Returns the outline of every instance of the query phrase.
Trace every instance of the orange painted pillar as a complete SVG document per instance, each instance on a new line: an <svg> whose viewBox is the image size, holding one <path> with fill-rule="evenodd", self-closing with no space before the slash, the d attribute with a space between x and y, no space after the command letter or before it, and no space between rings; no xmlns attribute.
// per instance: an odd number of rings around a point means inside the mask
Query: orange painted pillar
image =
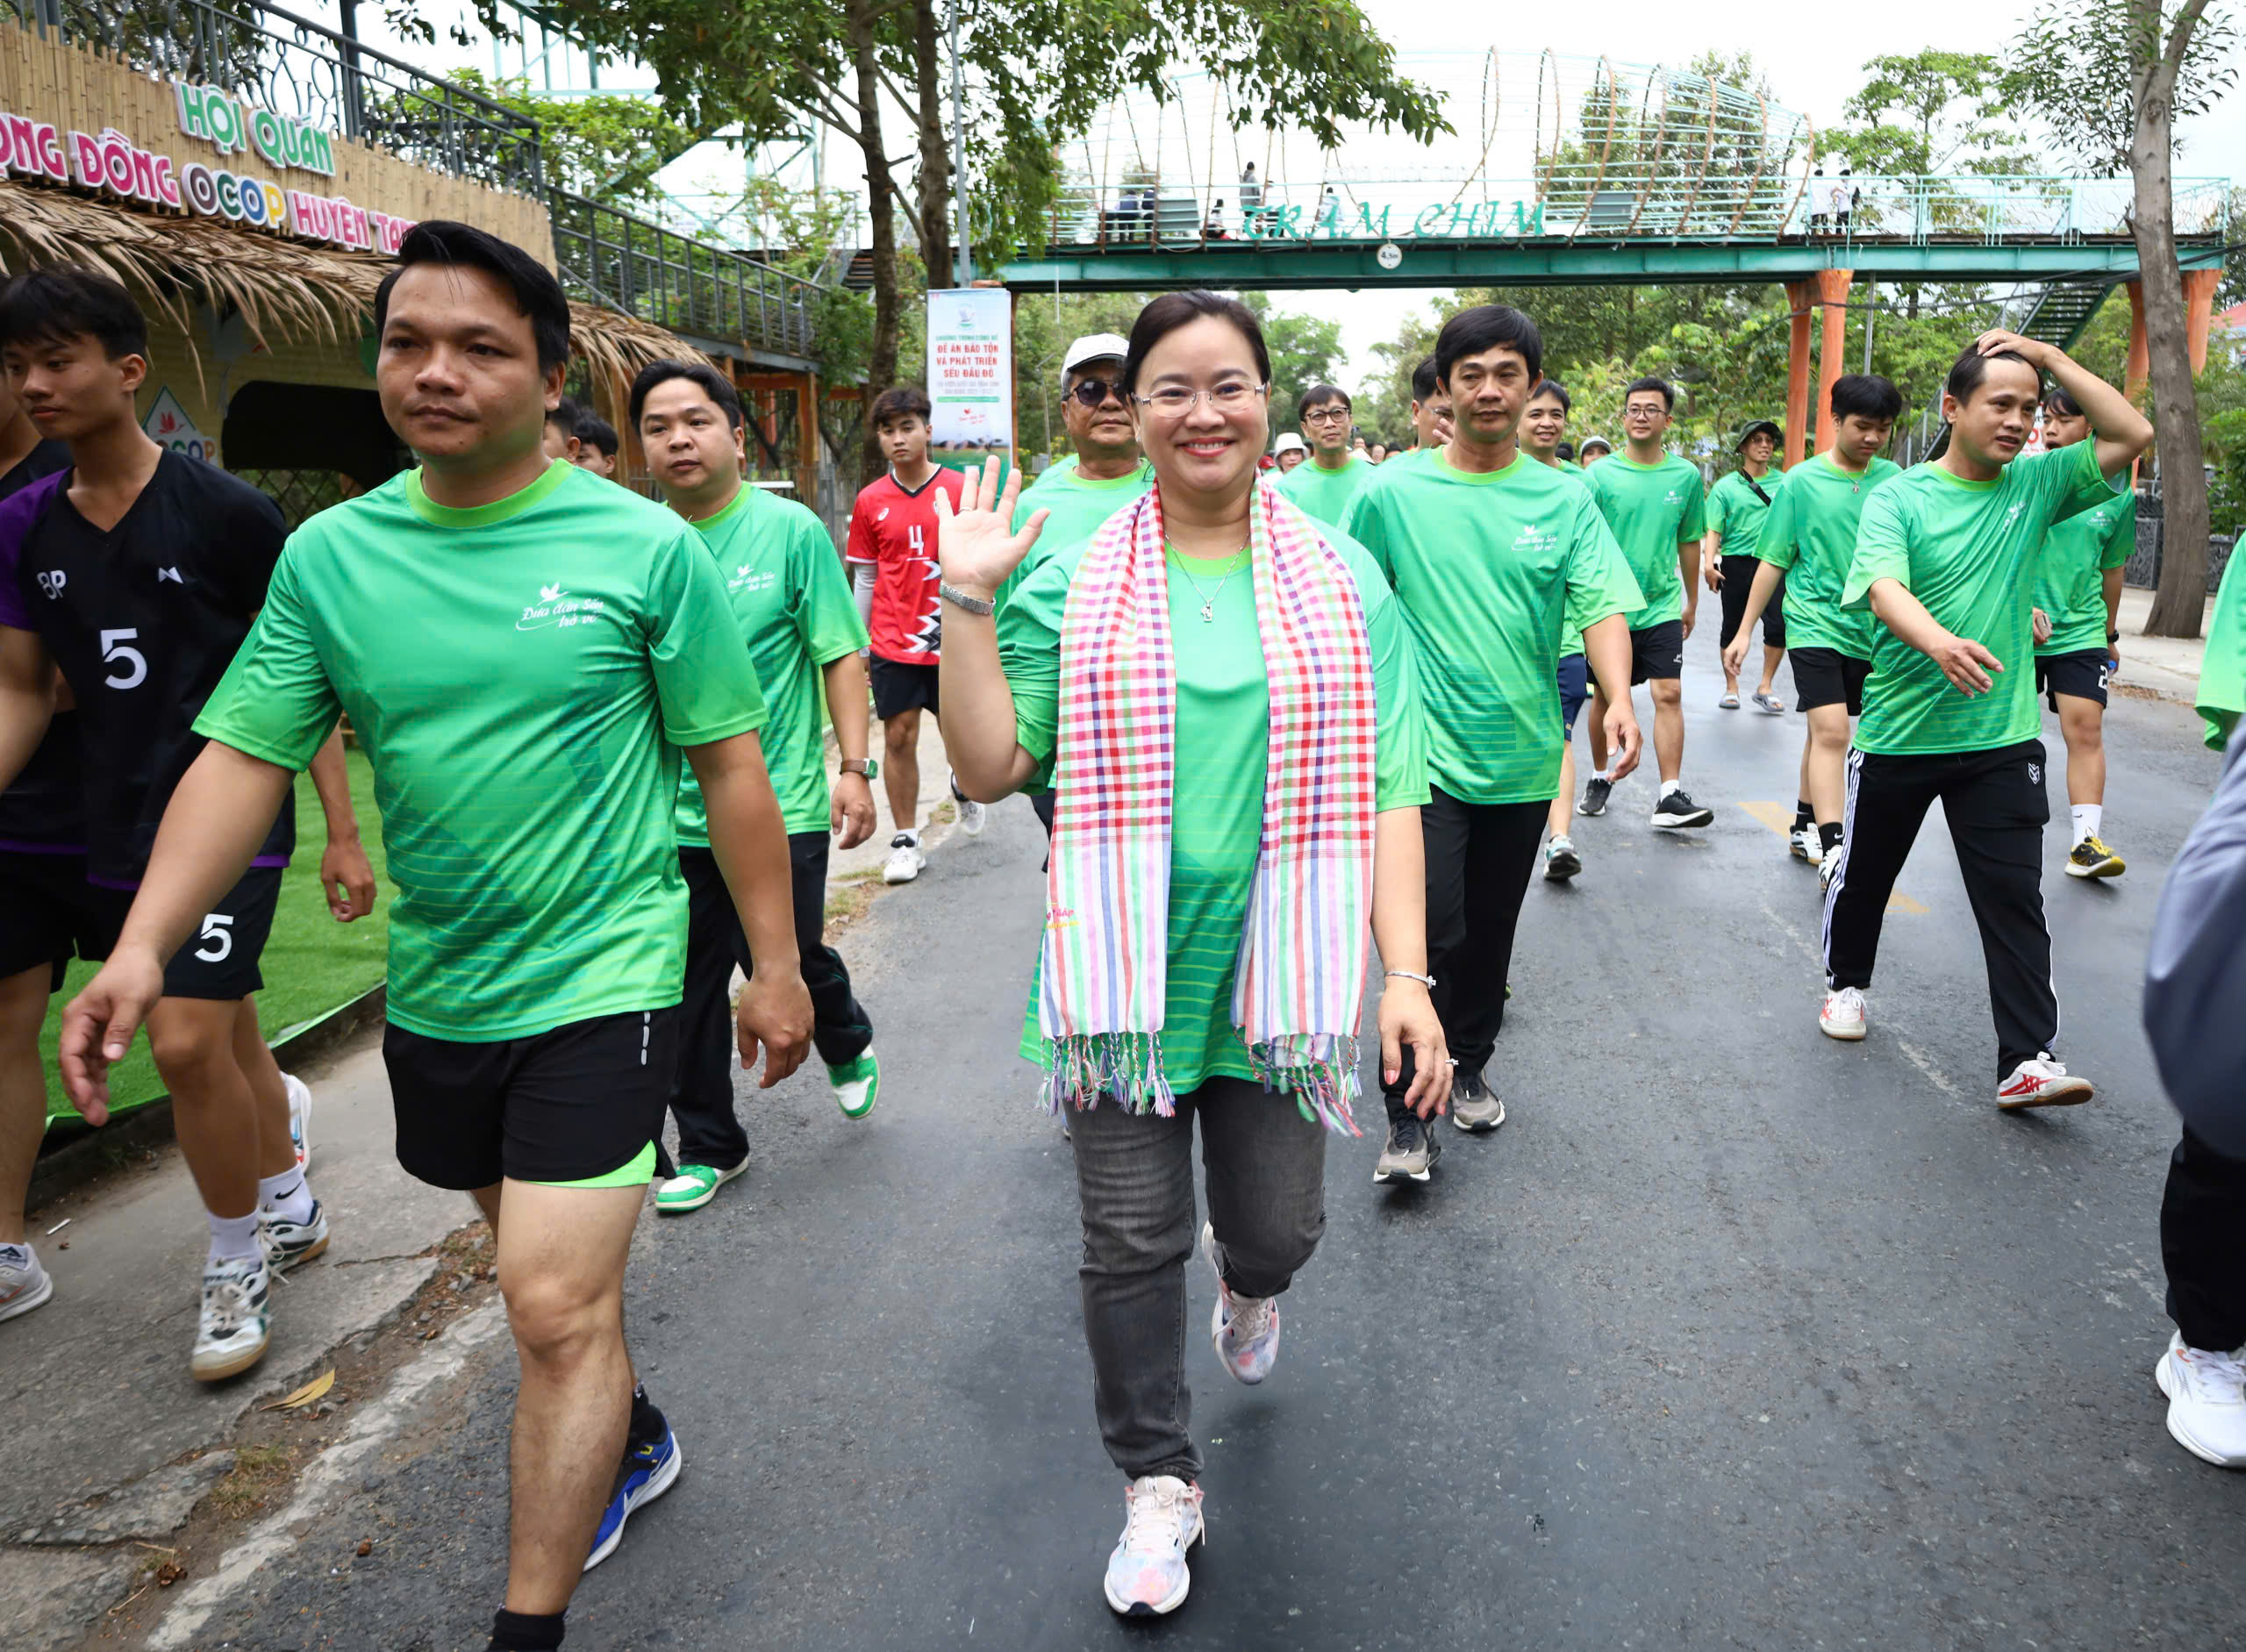
<svg viewBox="0 0 2246 1652"><path fill-rule="evenodd" d="M1829 411L1832 388L1843 371L1846 325L1845 304L1852 284L1853 270L1830 268L1814 273L1811 282L1821 310L1819 385L1815 410L1820 430Z"/></svg>
<svg viewBox="0 0 2246 1652"><path fill-rule="evenodd" d="M2204 370L2209 345L2214 295L2221 283L2222 271L2219 268L2184 271L2182 280L2187 315L2186 341L2190 361L2194 375Z"/></svg>
<svg viewBox="0 0 2246 1652"><path fill-rule="evenodd" d="M1789 282L1785 286L1791 311L1789 347L1788 383L1785 411L1784 464L1788 468L1801 461L1808 451L1810 311L1814 293L1810 281Z"/></svg>
<svg viewBox="0 0 2246 1652"><path fill-rule="evenodd" d="M2133 402L2139 400L2149 381L2149 345L2145 322L2143 293L2141 280L2126 282L2131 310L2131 330L2125 369L2125 395Z"/></svg>

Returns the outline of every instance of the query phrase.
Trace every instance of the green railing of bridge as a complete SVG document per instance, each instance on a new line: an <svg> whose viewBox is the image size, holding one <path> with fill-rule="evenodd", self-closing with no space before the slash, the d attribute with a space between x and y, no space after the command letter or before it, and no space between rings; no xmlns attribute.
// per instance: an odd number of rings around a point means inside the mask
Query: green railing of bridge
<svg viewBox="0 0 2246 1652"><path fill-rule="evenodd" d="M738 340L755 348L803 359L812 354L815 283L756 260L710 246L634 214L562 190L547 191L556 254L565 286L595 303L712 342Z"/></svg>

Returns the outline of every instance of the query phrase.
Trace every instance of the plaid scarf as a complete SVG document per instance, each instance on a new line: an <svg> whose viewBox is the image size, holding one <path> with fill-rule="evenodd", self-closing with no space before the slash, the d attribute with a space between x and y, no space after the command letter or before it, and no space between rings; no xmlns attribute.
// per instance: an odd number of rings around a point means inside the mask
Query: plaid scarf
<svg viewBox="0 0 2246 1652"><path fill-rule="evenodd" d="M1173 1116L1175 1097L1162 1067L1177 691L1159 490L1110 518L1088 547L1071 587L1062 631L1055 823L1041 972L1040 1028L1050 1045L1048 1105L1091 1106L1104 1090L1131 1112ZM1269 680L1269 748L1261 843L1235 970L1232 1014L1257 1076L1336 1134L1358 1134L1348 1104L1358 1090L1356 1040L1369 949L1375 819L1376 697L1363 610L1349 569L1298 506L1261 482L1251 497L1249 550L1256 615Z"/></svg>

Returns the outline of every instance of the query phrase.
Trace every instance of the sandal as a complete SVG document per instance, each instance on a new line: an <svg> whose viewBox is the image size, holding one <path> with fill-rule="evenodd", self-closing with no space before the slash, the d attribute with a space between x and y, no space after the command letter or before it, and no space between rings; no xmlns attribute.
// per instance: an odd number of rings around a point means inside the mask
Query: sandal
<svg viewBox="0 0 2246 1652"><path fill-rule="evenodd" d="M1736 691L1724 693L1718 703L1720 709L1733 710L1740 709L1741 702Z"/></svg>
<svg viewBox="0 0 2246 1652"><path fill-rule="evenodd" d="M1783 701L1768 693L1758 692L1752 696L1752 702L1759 711L1770 715L1781 715L1785 709Z"/></svg>

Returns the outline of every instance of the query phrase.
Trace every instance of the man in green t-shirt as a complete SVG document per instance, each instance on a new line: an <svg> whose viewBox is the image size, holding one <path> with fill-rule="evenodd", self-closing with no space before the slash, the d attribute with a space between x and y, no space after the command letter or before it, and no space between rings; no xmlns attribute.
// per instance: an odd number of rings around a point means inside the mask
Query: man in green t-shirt
<svg viewBox="0 0 2246 1652"><path fill-rule="evenodd" d="M1297 465L1280 478L1277 486L1314 519L1337 527L1344 519L1351 497L1377 468L1351 447L1352 404L1346 392L1331 384L1318 384L1304 394L1299 405L1300 424L1313 451L1308 461Z"/></svg>
<svg viewBox="0 0 2246 1652"><path fill-rule="evenodd" d="M1837 379L1828 397L1829 440L1822 451L1783 475L1755 545L1756 569L1724 655L1727 675L1738 675L1756 620L1782 590L1796 699L1806 719L1795 820L1788 834L1790 855L1819 869L1826 883L1839 863L1850 718L1861 713L1863 687L1870 672L1872 621L1868 614L1842 609L1840 599L1856 550L1859 518L1867 497L1900 469L1881 454L1904 404L1899 390L1882 376L1849 375ZM1742 583L1735 575L1727 581L1727 591Z"/></svg>
<svg viewBox="0 0 2246 1652"><path fill-rule="evenodd" d="M736 1015L744 1061L763 1045L767 1085L791 1072L810 1044L812 1010L796 962L785 831L755 738L766 709L714 561L694 532L654 504L540 451L543 415L559 399L569 351L569 306L554 275L527 253L464 224L433 221L411 230L374 298L377 389L386 418L420 466L310 520L290 538L254 626L195 724L209 741L174 793L144 882L111 960L66 1012L60 1053L65 1081L83 1108L105 1101L106 1074L162 991L164 962L249 862L297 770L346 712L373 768L394 881L386 1039L399 1160L419 1180L470 1191L490 1222L521 1369L513 1427L508 1606L495 1614L491 1646L534 1652L561 1645L564 1612L581 1573L614 1549L629 1513L676 1482L681 1458L668 1422L636 1385L621 1327L626 1253L654 1167L676 1047L685 903L671 826L681 747L703 783L713 848L729 879L755 963Z"/></svg>
<svg viewBox="0 0 2246 1652"><path fill-rule="evenodd" d="M1828 989L1820 1025L1830 1037L1859 1041L1885 904L1931 804L1941 801L1982 941L1999 1044L1997 1105L2006 1110L2087 1101L2092 1088L2054 1059L2059 1018L2041 893L2042 837L2049 806L2032 679L2032 590L2048 528L2117 494L2153 430L2124 397L2050 345L1997 329L1982 334L1950 369L1942 404L1950 439L1942 456L1886 481L1865 504L1842 604L1868 607L1878 622L1850 772L1842 847L1827 892L1823 935ZM2077 446L2021 459L2047 370L2086 411L2094 434Z"/></svg>
<svg viewBox="0 0 2246 1652"><path fill-rule="evenodd" d="M2067 782L2072 827L2066 874L2074 878L2118 878L2127 863L2102 840L2102 808L2107 770L2101 729L2111 675L2118 665L2118 610L2125 563L2135 548L2135 511L2134 493L2127 491L2051 526L2044 540L2035 586L2035 685L2057 715L2067 751ZM2067 447L2089 439L2087 416L2062 387L2052 389L2042 404L2045 448Z"/></svg>
<svg viewBox="0 0 2246 1652"><path fill-rule="evenodd" d="M1625 451L1585 471L1592 490L1646 600L1629 618L1632 686L1648 683L1654 707L1654 742L1660 777L1652 824L1671 829L1705 826L1713 820L1713 811L1695 802L1680 783L1684 732L1681 699L1682 651L1696 619L1699 546L1706 528L1704 489L1698 467L1663 448L1673 407L1674 388L1656 376L1635 379L1625 390ZM1603 694L1595 691L1590 736L1594 769L1577 808L1584 815L1603 815L1616 774L1609 765Z"/></svg>
<svg viewBox="0 0 2246 1652"><path fill-rule="evenodd" d="M1721 633L1726 686L1719 705L1727 710L1740 709L1739 669L1731 663L1730 644L1739 630L1747 597L1759 565L1754 553L1778 483L1771 465L1782 432L1771 420L1751 421L1734 445L1740 468L1719 478L1706 498L1707 530L1702 547L1703 576L1709 590L1719 594L1723 622ZM1761 612L1764 647L1762 675L1750 703L1767 715L1782 714L1785 706L1773 693L1775 675L1786 650L1783 610L1766 607Z"/></svg>
<svg viewBox="0 0 2246 1652"><path fill-rule="evenodd" d="M1433 998L1456 1059L1450 1115L1461 1131L1491 1132L1505 1120L1505 1103L1484 1076L1504 1019L1506 990L1519 914L1558 784L1564 736L1557 685L1562 633L1575 630L1610 698L1607 729L1624 774L1638 757L1639 736L1627 692L1628 645L1623 619L1643 598L1587 488L1520 450L1522 412L1541 381L1541 340L1531 318L1511 306L1476 305L1449 318L1437 340L1438 372L1452 399L1456 430L1448 444L1422 461L1375 476L1353 500L1344 531L1367 549L1397 597L1414 645L1427 729L1431 800L1420 812L1425 846L1427 932ZM1384 1087L1390 1132L1374 1179L1422 1179L1438 1148L1405 1099L1413 1075L1409 1061Z"/></svg>
<svg viewBox="0 0 2246 1652"><path fill-rule="evenodd" d="M995 596L1000 608L1048 555L1089 537L1116 511L1141 497L1152 484L1152 472L1140 450L1127 394L1119 388L1128 341L1116 333L1100 333L1075 339L1064 354L1062 376L1063 422L1077 459L1068 468L1054 468L1019 494L1013 525L1017 533L1036 510L1048 515L1036 546Z"/></svg>
<svg viewBox="0 0 2246 1652"><path fill-rule="evenodd" d="M877 1100L878 1072L870 1026L841 958L824 940L824 916L830 833L845 850L865 841L874 831L867 669L858 652L869 640L830 536L812 511L742 481L746 456L744 412L733 384L709 365L664 359L641 368L630 389L627 409L652 473L673 511L694 526L716 561L769 711L761 738L789 839L795 938L814 1014L813 1039L844 1116L862 1119ZM682 774L674 822L689 905L679 1060L669 1098L680 1142L675 1168L665 1152L657 1168L656 1210L673 1216L700 1209L747 1165L749 1144L735 1113L728 1009L731 973L754 962L712 849L702 790L690 770ZM831 797L825 765L823 720L831 720L841 762Z"/></svg>
<svg viewBox="0 0 2246 1652"><path fill-rule="evenodd" d="M1416 366L1413 374L1410 413L1414 428L1415 446L1397 457L1418 462L1448 444L1454 433L1453 403L1437 372L1436 358L1430 354Z"/></svg>
<svg viewBox="0 0 2246 1652"><path fill-rule="evenodd" d="M1562 725L1561 763L1556 789L1548 811L1543 874L1547 881L1566 882L1582 872L1582 859L1570 834L1575 791L1572 735L1578 714L1591 690L1582 630L1570 623L1563 632L1556 672ZM1572 398L1562 384L1547 377L1531 392L1520 425L1520 448L1527 456L1579 485L1588 486L1584 472L1560 457Z"/></svg>

